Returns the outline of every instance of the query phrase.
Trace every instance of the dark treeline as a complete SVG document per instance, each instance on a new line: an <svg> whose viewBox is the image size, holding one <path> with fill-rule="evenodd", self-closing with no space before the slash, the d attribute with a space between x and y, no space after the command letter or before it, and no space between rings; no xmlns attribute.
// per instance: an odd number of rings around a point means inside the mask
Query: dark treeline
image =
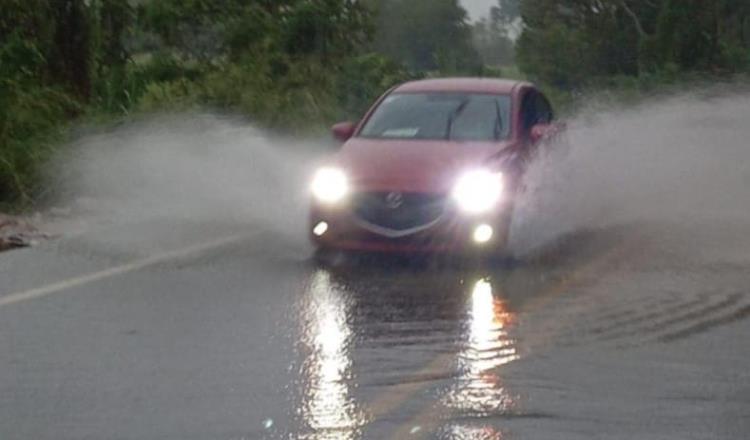
<svg viewBox="0 0 750 440"><path fill-rule="evenodd" d="M376 32L371 46L376 52L381 53L402 64L412 71L422 71L461 72L469 73L481 71L480 57L472 43L472 29L468 22L467 12L461 7L458 0L370 0L366 2L375 13Z"/></svg>
<svg viewBox="0 0 750 440"><path fill-rule="evenodd" d="M724 74L746 70L750 64L750 2L743 0L500 0L484 19L471 24L459 0L0 0L0 203L27 204L44 193L38 178L39 167L65 138L65 131L72 121L87 121L152 111L178 111L204 107L243 113L262 126L296 133L324 126L340 118L357 118L377 95L397 82L428 75L503 75L518 65L525 76L561 90L579 89L606 78L674 78L685 72Z"/></svg>
<svg viewBox="0 0 750 440"><path fill-rule="evenodd" d="M522 69L532 77L561 88L581 87L595 79L613 77L628 78L665 79L676 78L685 73L728 74L747 71L750 66L750 1L746 0L520 0L520 12L525 26L517 45L518 63Z"/></svg>

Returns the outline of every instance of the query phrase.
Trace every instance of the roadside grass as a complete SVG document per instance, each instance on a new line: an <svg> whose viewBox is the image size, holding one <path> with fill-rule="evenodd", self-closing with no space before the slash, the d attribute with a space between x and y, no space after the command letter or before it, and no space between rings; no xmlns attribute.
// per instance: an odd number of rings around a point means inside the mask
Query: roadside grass
<svg viewBox="0 0 750 440"><path fill-rule="evenodd" d="M41 168L52 156L60 144L65 142L67 138L68 118L81 111L80 105L63 91L51 88L36 87L5 80L0 90L3 112L0 116L0 209L6 212L16 212L28 207L46 191L41 178Z"/></svg>

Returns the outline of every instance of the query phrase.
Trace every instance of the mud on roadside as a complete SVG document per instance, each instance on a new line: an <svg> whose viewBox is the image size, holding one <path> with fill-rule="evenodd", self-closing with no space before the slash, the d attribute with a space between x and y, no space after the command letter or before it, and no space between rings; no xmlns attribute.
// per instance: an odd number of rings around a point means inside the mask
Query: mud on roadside
<svg viewBox="0 0 750 440"><path fill-rule="evenodd" d="M33 220L29 219L2 214L0 212L0 252L18 248L33 246L41 240L49 238L49 235L42 232L38 229Z"/></svg>

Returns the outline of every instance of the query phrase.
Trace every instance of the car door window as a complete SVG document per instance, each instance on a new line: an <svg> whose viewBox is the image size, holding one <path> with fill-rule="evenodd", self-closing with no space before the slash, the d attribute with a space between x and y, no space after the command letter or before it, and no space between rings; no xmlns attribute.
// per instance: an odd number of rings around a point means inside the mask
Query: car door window
<svg viewBox="0 0 750 440"><path fill-rule="evenodd" d="M554 114L551 106L547 98L539 92L532 89L527 92L522 101L522 107L521 111L523 134L524 137L528 137L533 126L537 124L548 124L554 121Z"/></svg>
<svg viewBox="0 0 750 440"><path fill-rule="evenodd" d="M554 119L554 115L550 104L546 97L540 93L536 93L535 101L536 99L535 108L537 116L535 124L544 123L542 124L547 124L551 123Z"/></svg>
<svg viewBox="0 0 750 440"><path fill-rule="evenodd" d="M537 122L538 118L536 104L537 106L537 97L538 93L533 90L529 90L525 95L522 101L521 113L522 123L522 133L525 138L529 137L531 129Z"/></svg>

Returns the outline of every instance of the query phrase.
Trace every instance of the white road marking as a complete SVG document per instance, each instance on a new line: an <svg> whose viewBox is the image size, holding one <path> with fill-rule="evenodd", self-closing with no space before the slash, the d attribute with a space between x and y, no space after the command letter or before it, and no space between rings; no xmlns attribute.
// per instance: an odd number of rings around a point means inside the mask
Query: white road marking
<svg viewBox="0 0 750 440"><path fill-rule="evenodd" d="M0 297L0 308L30 300L39 298L78 287L112 277L136 271L173 260L177 260L205 252L209 250L219 248L248 238L252 235L243 234L232 236L163 253L138 260L122 265L65 280L30 290L13 293Z"/></svg>

